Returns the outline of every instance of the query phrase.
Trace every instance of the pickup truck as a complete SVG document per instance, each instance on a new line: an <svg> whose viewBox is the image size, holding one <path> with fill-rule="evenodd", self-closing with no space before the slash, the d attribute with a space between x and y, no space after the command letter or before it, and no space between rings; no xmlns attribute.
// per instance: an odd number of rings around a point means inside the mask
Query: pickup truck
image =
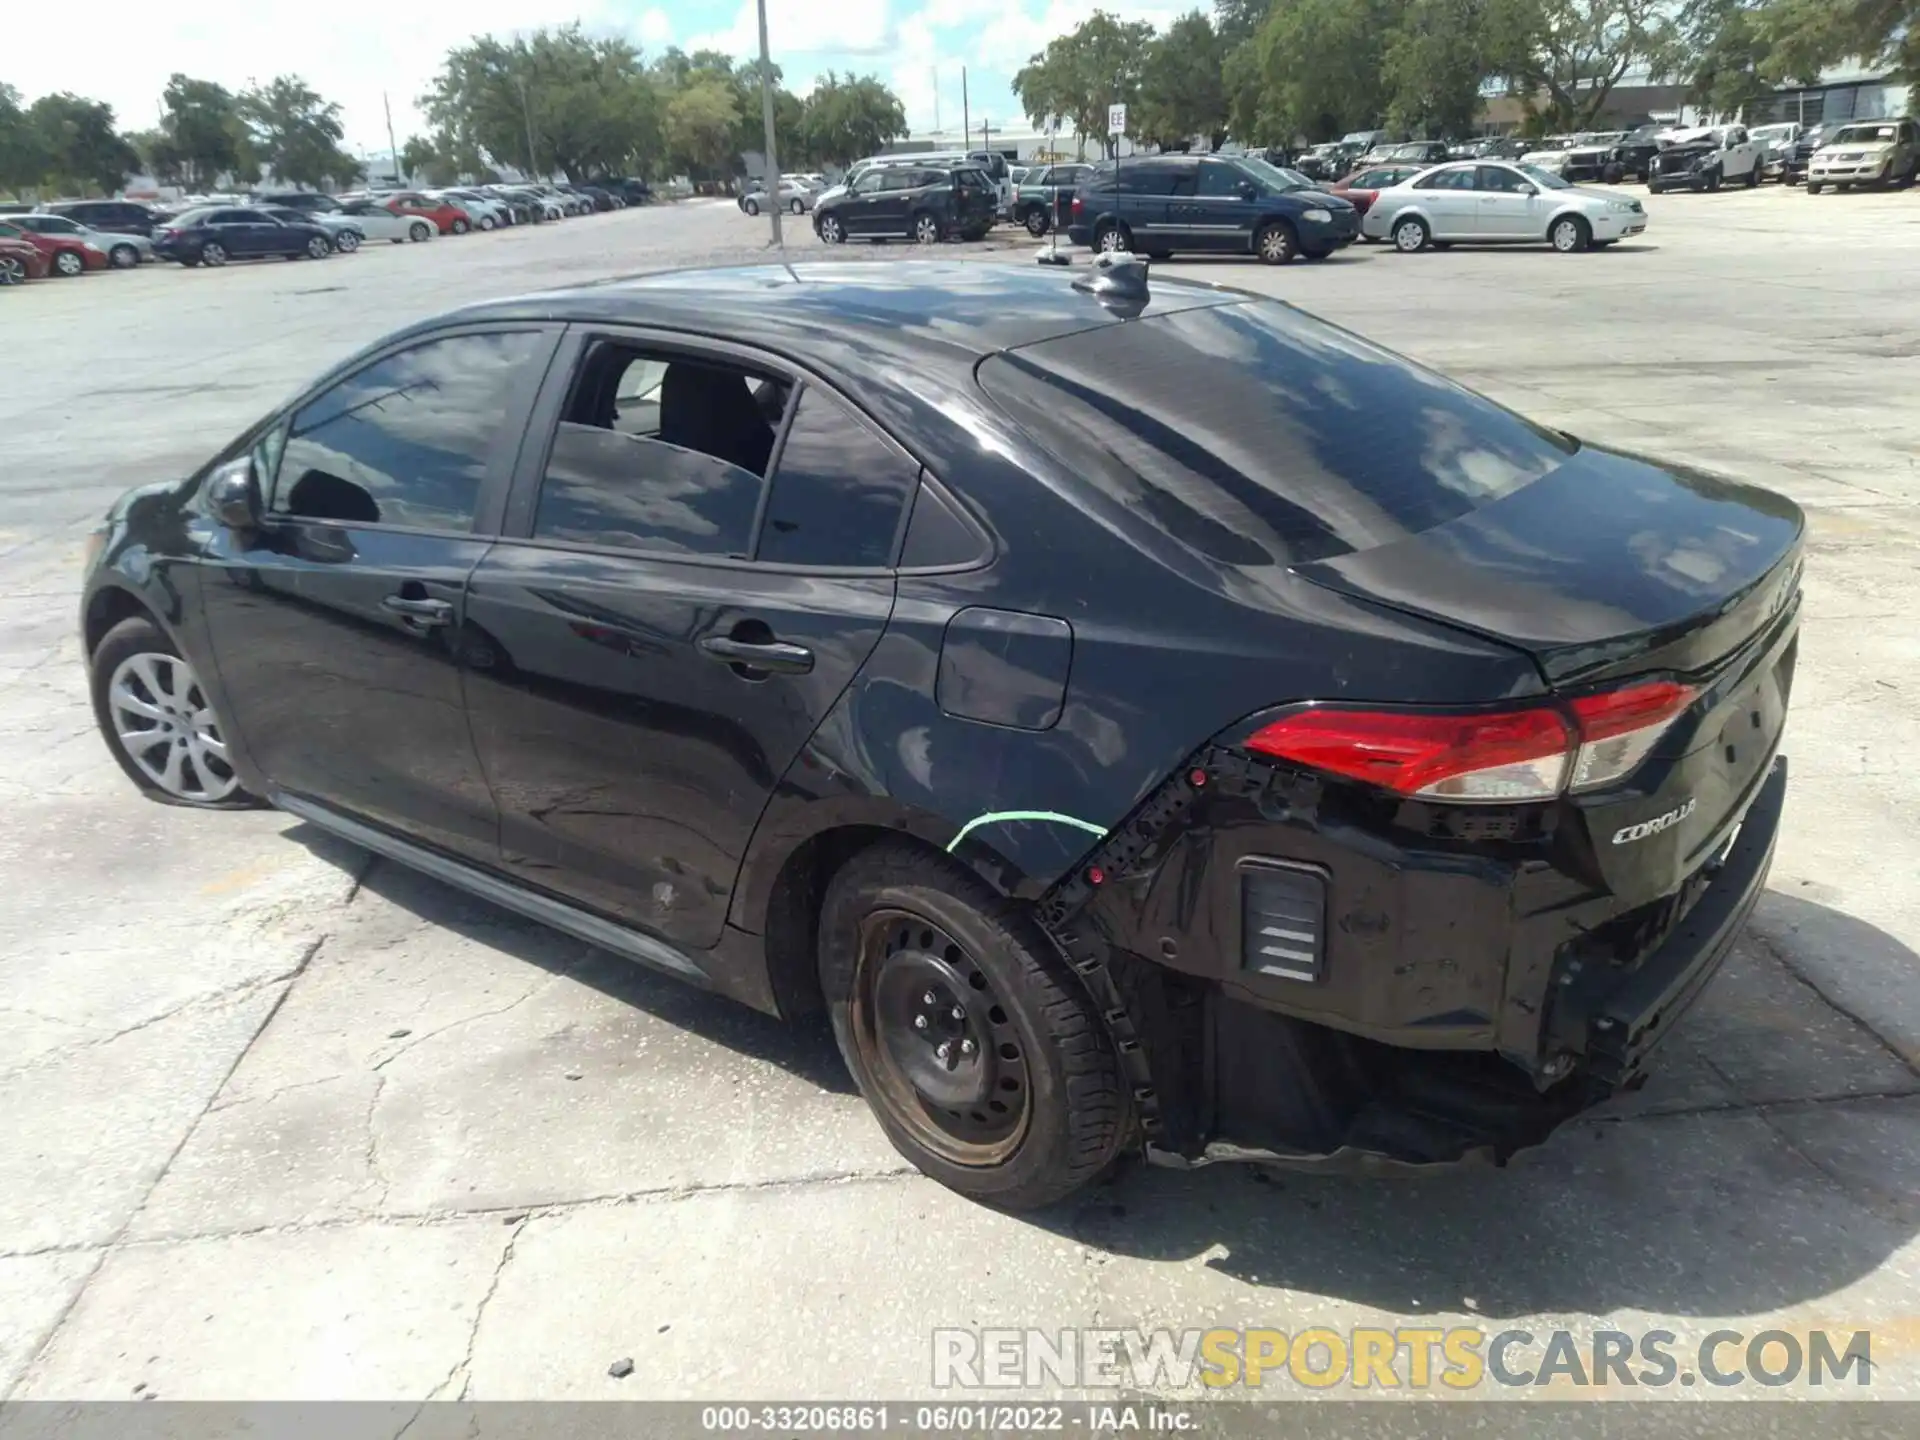
<svg viewBox="0 0 1920 1440"><path fill-rule="evenodd" d="M1666 147L1652 156L1648 173L1648 192L1656 194L1675 189L1713 191L1735 182L1751 187L1758 185L1762 177L1766 147L1750 138L1745 127L1734 125L1725 127L1669 132Z"/></svg>
<svg viewBox="0 0 1920 1440"><path fill-rule="evenodd" d="M1075 190L1091 171L1091 165L1076 163L1032 167L1014 189L1011 218L1036 238L1046 235L1061 214L1062 196L1069 202Z"/></svg>

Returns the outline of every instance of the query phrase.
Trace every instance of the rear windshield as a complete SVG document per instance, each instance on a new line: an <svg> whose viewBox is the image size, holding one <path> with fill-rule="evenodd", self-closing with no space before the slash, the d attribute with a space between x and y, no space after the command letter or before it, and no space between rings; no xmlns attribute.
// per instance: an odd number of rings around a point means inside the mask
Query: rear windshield
<svg viewBox="0 0 1920 1440"><path fill-rule="evenodd" d="M1304 563L1386 544L1433 528L1511 493L1559 465L1576 445L1381 348L1276 303L1257 301L1171 312L1080 332L989 358L977 370L982 387L1073 473L1127 509L1143 514L1180 544L1232 565Z"/></svg>

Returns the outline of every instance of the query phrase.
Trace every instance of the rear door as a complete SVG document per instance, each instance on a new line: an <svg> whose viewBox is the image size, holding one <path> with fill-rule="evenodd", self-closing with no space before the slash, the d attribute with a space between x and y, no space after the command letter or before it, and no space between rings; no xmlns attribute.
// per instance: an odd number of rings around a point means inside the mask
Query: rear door
<svg viewBox="0 0 1920 1440"><path fill-rule="evenodd" d="M894 550L919 469L852 406L821 385L756 353L634 331L583 329L572 335L549 380L521 462L503 539L473 573L468 599L467 696L479 756L501 805L501 858L515 877L692 950L717 942L747 843L774 787L875 646L892 612Z"/></svg>
<svg viewBox="0 0 1920 1440"><path fill-rule="evenodd" d="M218 530L203 591L204 616L222 681L247 749L277 788L329 804L434 848L493 864L497 859L497 815L470 738L456 658L467 640L466 578L491 543L527 414L558 335L553 327L477 326L396 347L301 404L255 453L269 521L255 534Z"/></svg>
<svg viewBox="0 0 1920 1440"><path fill-rule="evenodd" d="M1250 183L1247 176L1232 165L1216 160L1204 160L1199 163L1192 200L1170 202L1176 210L1186 209L1192 216L1189 242L1194 248L1215 251L1244 252L1251 248L1253 227L1259 203L1243 194L1242 187Z"/></svg>
<svg viewBox="0 0 1920 1440"><path fill-rule="evenodd" d="M1512 240L1545 238L1545 209L1536 186L1517 171L1505 165L1482 164L1477 167L1478 230L1486 238Z"/></svg>
<svg viewBox="0 0 1920 1440"><path fill-rule="evenodd" d="M1436 171L1417 180L1414 188L1421 192L1422 208L1426 209L1435 239L1457 240L1474 238L1480 233L1475 168L1469 165Z"/></svg>

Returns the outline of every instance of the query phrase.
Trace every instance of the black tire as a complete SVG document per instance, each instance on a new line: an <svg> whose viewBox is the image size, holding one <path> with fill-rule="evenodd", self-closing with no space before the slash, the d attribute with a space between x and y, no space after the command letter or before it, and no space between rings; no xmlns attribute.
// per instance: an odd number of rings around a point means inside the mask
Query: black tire
<svg viewBox="0 0 1920 1440"><path fill-rule="evenodd" d="M1030 914L957 865L907 842L883 842L849 860L827 888L819 935L820 978L837 1040L851 1072L891 1143L922 1172L962 1194L1007 1210L1031 1209L1057 1202L1087 1185L1114 1161L1131 1130L1130 1105L1120 1065L1096 1006ZM973 1060L940 1061L955 1088L978 1087L975 1096L947 1095L960 1109L947 1109L910 1081L902 1065L934 1066L933 1046L974 1043ZM917 1007L924 983L934 1024L909 1030L899 1003Z"/></svg>
<svg viewBox="0 0 1920 1440"><path fill-rule="evenodd" d="M1396 251L1405 254L1420 253L1431 244L1431 228L1418 216L1396 217L1388 236Z"/></svg>
<svg viewBox="0 0 1920 1440"><path fill-rule="evenodd" d="M1561 253L1584 253L1592 243L1592 232L1590 224L1582 217L1577 215L1562 215L1550 225L1547 238L1554 249Z"/></svg>
<svg viewBox="0 0 1920 1440"><path fill-rule="evenodd" d="M1021 222L1031 236L1035 238L1045 237L1051 227L1049 215L1043 207L1033 206L1028 208L1022 217Z"/></svg>
<svg viewBox="0 0 1920 1440"><path fill-rule="evenodd" d="M215 242L206 242L198 253L199 263L209 267L218 268L227 264L229 257L225 247Z"/></svg>
<svg viewBox="0 0 1920 1440"><path fill-rule="evenodd" d="M4 277L4 283L14 285L26 283L28 278L25 262L12 257L0 257L0 277Z"/></svg>
<svg viewBox="0 0 1920 1440"><path fill-rule="evenodd" d="M1757 161L1748 172L1745 182L1747 189L1757 188L1760 182L1762 166Z"/></svg>
<svg viewBox="0 0 1920 1440"><path fill-rule="evenodd" d="M468 221L464 219L456 219L451 222L449 227L452 234L457 235L467 234L471 227Z"/></svg>
<svg viewBox="0 0 1920 1440"><path fill-rule="evenodd" d="M836 215L816 216L815 227L816 233L823 242L829 244L843 244L847 237L843 222Z"/></svg>
<svg viewBox="0 0 1920 1440"><path fill-rule="evenodd" d="M1253 237L1253 253L1261 263L1271 265L1285 265L1302 253L1297 233L1292 225L1284 220L1273 220L1260 227Z"/></svg>
<svg viewBox="0 0 1920 1440"><path fill-rule="evenodd" d="M760 212L758 201L751 197L745 197L741 203L741 209L749 216L758 216Z"/></svg>
<svg viewBox="0 0 1920 1440"><path fill-rule="evenodd" d="M1823 187L1820 183L1814 182L1809 179L1805 184L1805 192L1810 195L1818 195Z"/></svg>
<svg viewBox="0 0 1920 1440"><path fill-rule="evenodd" d="M1091 237L1091 248L1098 252L1132 252L1133 246L1130 230L1122 223L1110 220L1101 222L1095 229Z"/></svg>
<svg viewBox="0 0 1920 1440"><path fill-rule="evenodd" d="M332 252L332 245L324 237L316 235L309 240L305 248L305 253L308 258L318 260L327 258Z"/></svg>
<svg viewBox="0 0 1920 1440"><path fill-rule="evenodd" d="M1304 250L1300 253L1304 259L1311 262L1317 262L1324 261L1330 258L1334 252L1330 250Z"/></svg>
<svg viewBox="0 0 1920 1440"><path fill-rule="evenodd" d="M120 244L112 247L109 254L111 265L117 269L130 269L137 268L139 261L139 252L135 246L128 244Z"/></svg>
<svg viewBox="0 0 1920 1440"><path fill-rule="evenodd" d="M349 230L342 230L335 238L334 243L337 250L342 253L355 254L362 244L362 238L357 231Z"/></svg>
<svg viewBox="0 0 1920 1440"><path fill-rule="evenodd" d="M143 770L130 754L127 742L121 740L113 718L109 694L111 682L123 663L142 655L172 656L186 665L179 649L161 628L144 616L133 616L118 623L104 636L89 659L90 692L96 721L108 748L118 764L144 795L157 802L190 808L227 810L260 808L264 802L233 781L234 789L217 799L196 799L168 792ZM223 721L219 721L220 734L230 733ZM199 698L211 708L203 693Z"/></svg>
<svg viewBox="0 0 1920 1440"><path fill-rule="evenodd" d="M1151 261L1167 261L1173 258L1173 252L1169 250L1160 249L1146 251L1147 258Z"/></svg>
<svg viewBox="0 0 1920 1440"><path fill-rule="evenodd" d="M415 243L424 242L432 238L433 228L426 222L422 220L415 220L409 226L409 240Z"/></svg>
<svg viewBox="0 0 1920 1440"><path fill-rule="evenodd" d="M790 213L797 216L804 213L804 202L797 197L789 202L789 209Z"/></svg>

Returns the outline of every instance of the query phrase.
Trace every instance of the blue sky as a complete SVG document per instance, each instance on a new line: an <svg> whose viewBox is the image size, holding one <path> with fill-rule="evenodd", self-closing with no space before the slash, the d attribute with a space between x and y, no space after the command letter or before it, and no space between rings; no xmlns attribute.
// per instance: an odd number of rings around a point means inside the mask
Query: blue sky
<svg viewBox="0 0 1920 1440"><path fill-rule="evenodd" d="M591 31L625 34L652 54L673 43L687 49L712 46L745 58L758 50L753 0L387 0L330 0L315 6L216 7L200 16L149 0L98 0L88 11L88 28L113 38L108 46L76 45L69 28L46 17L11 27L0 60L0 78L31 97L63 88L110 101L127 129L152 125L166 76L176 69L236 87L292 71L344 106L350 147L386 148L382 96L388 97L401 144L419 123L413 104L448 47L479 33L505 34L578 20ZM1021 120L1009 79L1051 37L1071 29L1098 8L1164 25L1192 6L1159 0L798 0L768 0L771 49L794 89L805 91L815 74L830 68L878 74L901 95L913 130L960 123L962 65L967 67L973 124Z"/></svg>

